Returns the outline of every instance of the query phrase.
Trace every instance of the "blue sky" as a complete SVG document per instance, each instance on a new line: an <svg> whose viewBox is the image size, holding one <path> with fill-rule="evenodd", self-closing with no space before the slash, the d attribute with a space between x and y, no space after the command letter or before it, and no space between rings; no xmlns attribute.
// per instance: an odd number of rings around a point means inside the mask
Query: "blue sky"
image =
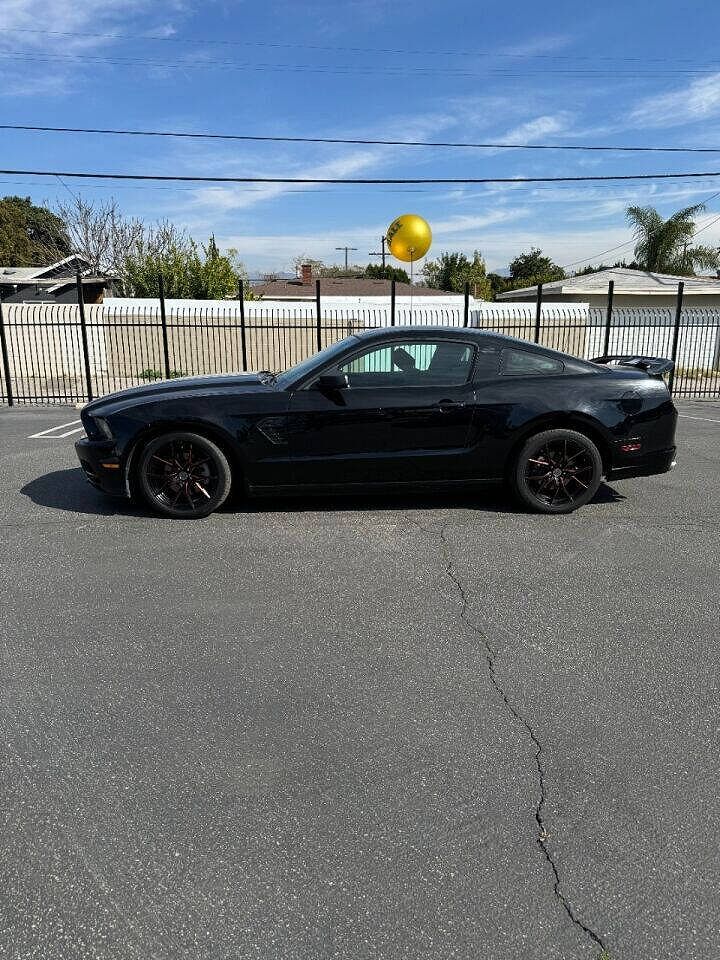
<svg viewBox="0 0 720 960"><path fill-rule="evenodd" d="M720 147L720 8L713 4L650 2L586 4L571 3L383 2L367 0L250 3L189 0L4 0L0 6L0 122L302 136ZM352 259L364 263L391 219L404 211L425 215L435 232L431 257L446 249L482 252L490 269L503 269L514 255L536 244L563 265L588 258L609 260L633 253L631 245L601 257L594 255L631 239L623 215L628 203L652 204L666 213L720 191L719 180L572 186L338 186L332 187L119 185L69 181L70 188L93 198L115 197L125 212L150 220L169 217L201 240L213 232L221 246L235 246L251 273L289 269L293 257L305 253L331 263L342 258L333 248L347 244L360 248ZM568 153L338 145L256 144L0 131L2 167L248 176L391 177L536 176L720 170L720 155ZM0 194L17 193L50 203L68 194L59 181L0 176ZM703 231L702 241L720 245L720 222ZM720 197L710 202L701 227L720 215Z"/></svg>

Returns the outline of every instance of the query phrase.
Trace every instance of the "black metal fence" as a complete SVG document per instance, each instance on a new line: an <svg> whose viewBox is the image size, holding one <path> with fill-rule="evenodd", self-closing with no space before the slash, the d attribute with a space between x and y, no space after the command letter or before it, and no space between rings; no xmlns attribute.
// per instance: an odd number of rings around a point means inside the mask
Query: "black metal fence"
<svg viewBox="0 0 720 960"><path fill-rule="evenodd" d="M406 324L424 324L480 327L539 343L585 358L606 354L640 354L670 357L677 365L671 387L676 396L720 397L720 309L685 309L681 282L674 308L614 308L612 283L604 307L543 303L541 286L534 303L519 305L471 302L468 287L459 305L400 303L394 295L394 283L387 304L359 305L324 298L319 280L310 302L281 305L245 300L241 283L236 301L180 307L166 301L160 281L158 299L132 305L85 305L80 292L78 304L0 304L0 403L77 403L130 386L178 376L264 369L286 369L319 349L354 332L380 326Z"/></svg>

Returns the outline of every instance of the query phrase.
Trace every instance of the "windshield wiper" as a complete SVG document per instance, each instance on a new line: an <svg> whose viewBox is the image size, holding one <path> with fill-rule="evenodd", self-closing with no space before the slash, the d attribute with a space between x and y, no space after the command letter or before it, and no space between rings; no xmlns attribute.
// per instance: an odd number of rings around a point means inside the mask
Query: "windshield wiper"
<svg viewBox="0 0 720 960"><path fill-rule="evenodd" d="M258 373L258 376L263 384L273 382L277 379L276 374L272 372L267 370L263 370Z"/></svg>

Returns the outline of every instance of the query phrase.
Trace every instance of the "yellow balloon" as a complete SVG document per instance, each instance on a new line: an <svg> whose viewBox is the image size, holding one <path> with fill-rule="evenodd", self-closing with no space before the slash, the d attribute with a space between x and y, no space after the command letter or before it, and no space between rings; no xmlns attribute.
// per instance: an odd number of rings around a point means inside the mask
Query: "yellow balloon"
<svg viewBox="0 0 720 960"><path fill-rule="evenodd" d="M395 219L389 227L386 234L388 245L393 256L402 261L407 262L416 261L425 256L431 246L432 236L430 227L426 220L416 214L404 214Z"/></svg>

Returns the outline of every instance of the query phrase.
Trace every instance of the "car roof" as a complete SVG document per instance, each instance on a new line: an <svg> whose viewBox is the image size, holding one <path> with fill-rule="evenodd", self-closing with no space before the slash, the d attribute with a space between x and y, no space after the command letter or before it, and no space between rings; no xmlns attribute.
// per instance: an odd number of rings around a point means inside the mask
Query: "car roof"
<svg viewBox="0 0 720 960"><path fill-rule="evenodd" d="M467 334L474 336L480 335L485 336L487 331L481 331L475 328L451 326L423 325L399 325L376 327L353 333L356 337L364 339L378 339L398 335L410 335L424 339L435 337L457 337L459 333L463 336Z"/></svg>

